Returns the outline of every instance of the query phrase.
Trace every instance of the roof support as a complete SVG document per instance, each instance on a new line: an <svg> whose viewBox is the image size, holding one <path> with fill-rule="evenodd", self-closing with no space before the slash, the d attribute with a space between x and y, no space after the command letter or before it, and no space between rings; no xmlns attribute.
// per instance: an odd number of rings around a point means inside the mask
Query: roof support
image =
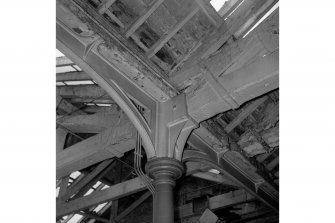
<svg viewBox="0 0 335 223"><path fill-rule="evenodd" d="M63 151L63 150L65 143L66 137L68 132L64 130L61 128L57 128L56 131L56 153L58 153L62 151Z"/></svg>
<svg viewBox="0 0 335 223"><path fill-rule="evenodd" d="M59 191L58 198L62 197L68 190L68 187L69 175L66 176L61 179L61 182Z"/></svg>
<svg viewBox="0 0 335 223"><path fill-rule="evenodd" d="M115 156L119 157L123 156L123 153L135 148L135 135L136 133L132 126L129 122L124 125L112 127L97 135L93 136L70 147L64 150L56 155L56 174L57 178L59 178L78 170L82 169L96 163Z"/></svg>
<svg viewBox="0 0 335 223"><path fill-rule="evenodd" d="M245 119L254 111L263 103L267 100L267 97L265 95L264 97L257 99L254 101L244 109L243 110L241 113L239 113L237 117L233 120L225 127L225 131L228 133L229 133Z"/></svg>
<svg viewBox="0 0 335 223"><path fill-rule="evenodd" d="M209 209L214 210L234 205L239 203L248 202L255 199L254 197L244 190L236 190L238 191L234 191L216 196L210 198L209 201Z"/></svg>
<svg viewBox="0 0 335 223"><path fill-rule="evenodd" d="M92 79L88 74L82 71L78 71L74 72L58 73L56 75L56 82L71 81L75 81L90 80Z"/></svg>
<svg viewBox="0 0 335 223"><path fill-rule="evenodd" d="M107 174L114 166L115 162L114 162L106 168L95 177L89 182L80 189L71 199L75 199L84 196L87 192L91 188Z"/></svg>
<svg viewBox="0 0 335 223"><path fill-rule="evenodd" d="M63 196L61 196L61 199L64 201L68 200L71 196L79 191L86 185L91 181L102 171L106 168L114 161L113 159L109 159L102 162L91 172L84 177L80 182L72 187L69 188Z"/></svg>
<svg viewBox="0 0 335 223"><path fill-rule="evenodd" d="M185 25L199 10L199 7L197 7L191 11L184 19L175 25L169 33L160 38L146 53L146 55L150 58L154 56L164 45L166 43Z"/></svg>
<svg viewBox="0 0 335 223"><path fill-rule="evenodd" d="M74 200L67 203L57 203L56 208L56 217L60 217L69 214L73 212L79 211L90 207L96 205L103 203L107 201L118 199L129 195L146 189L146 187L139 178L135 178L130 180L114 185L109 188L99 191L95 192L94 194L79 198Z"/></svg>
<svg viewBox="0 0 335 223"><path fill-rule="evenodd" d="M191 175L193 176L202 179L206 180L223 184L235 186L239 186L240 185L227 177L221 174L217 174L209 172L198 172Z"/></svg>
<svg viewBox="0 0 335 223"><path fill-rule="evenodd" d="M278 202L278 198L270 192L265 188L257 186L259 185L255 182L242 170L232 162L223 156L218 154L213 151L209 145L199 138L196 134L192 134L189 139L188 143L194 148L198 149L199 151L193 151L188 150L184 151L183 162L192 161L196 161L204 163L216 169L235 180L245 189L252 195L259 199L266 204L278 212L279 206ZM204 151L206 152L199 152Z"/></svg>
<svg viewBox="0 0 335 223"><path fill-rule="evenodd" d="M152 98L147 96L142 90L127 78L124 75L116 66L110 63L102 56L98 46L101 46L99 40L94 40L87 45L81 41L80 37L74 37L72 32L63 22L69 22L67 21L60 22L62 21L57 20L57 47L60 49L85 71L108 93L127 115L141 135L146 152L149 158L155 155L155 151L151 139L154 133L154 129L150 129L146 121L122 88L122 85L124 87L133 93L134 97L141 97L139 101L155 112L155 102ZM79 51L83 50L85 52L86 48L86 55L80 55ZM154 126L155 119L152 119L151 122ZM57 9L58 12L63 9ZM115 83L121 83L121 86ZM112 73L116 74L111 76Z"/></svg>
<svg viewBox="0 0 335 223"><path fill-rule="evenodd" d="M100 111L94 114L88 115L74 115L63 117L57 118L57 123L68 130L77 133L99 133L103 131L116 125L120 120L119 116L123 113L117 110L117 106L111 106L109 107L100 107Z"/></svg>
<svg viewBox="0 0 335 223"><path fill-rule="evenodd" d="M155 0L155 1L146 12L129 27L125 33L125 36L128 38L144 23L151 15L164 1L165 0Z"/></svg>
<svg viewBox="0 0 335 223"><path fill-rule="evenodd" d="M255 198L244 190L240 189L241 190L237 190L222 194L211 197L208 201L208 208L213 211L215 210L222 209L228 207L233 206L237 204L245 202L249 202L255 199ZM188 203L190 204L183 205L178 207L179 217L180 218L186 218L191 216L194 215L193 211L193 207L192 203Z"/></svg>
<svg viewBox="0 0 335 223"><path fill-rule="evenodd" d="M56 89L56 94L64 98L74 98L93 99L97 98L101 99L105 99L110 98L104 90L100 87L96 85L73 85L69 86L57 86Z"/></svg>

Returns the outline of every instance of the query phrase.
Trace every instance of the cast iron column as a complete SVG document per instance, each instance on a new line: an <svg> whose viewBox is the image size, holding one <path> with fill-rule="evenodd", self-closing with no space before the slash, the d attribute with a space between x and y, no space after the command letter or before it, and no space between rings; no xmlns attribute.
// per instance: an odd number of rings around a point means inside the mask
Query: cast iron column
<svg viewBox="0 0 335 223"><path fill-rule="evenodd" d="M175 185L175 180L181 177L182 173L183 175L184 168L183 164L179 161L172 158L163 157L161 158L155 158L147 162L146 166L146 170L150 177L154 179L155 193L153 204L153 223L174 223L174 211L173 192L173 188Z"/></svg>

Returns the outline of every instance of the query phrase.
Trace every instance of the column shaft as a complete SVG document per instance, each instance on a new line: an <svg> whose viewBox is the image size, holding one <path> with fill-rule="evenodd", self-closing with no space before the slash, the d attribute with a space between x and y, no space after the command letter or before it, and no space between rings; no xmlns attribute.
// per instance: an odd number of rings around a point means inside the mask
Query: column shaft
<svg viewBox="0 0 335 223"><path fill-rule="evenodd" d="M160 157L148 161L146 165L146 170L149 174L150 177L154 179L155 195L153 205L153 223L174 223L174 211L173 192L173 188L175 185L175 180L181 177L184 170L183 164L179 161L175 159L166 157Z"/></svg>
<svg viewBox="0 0 335 223"><path fill-rule="evenodd" d="M173 185L172 185L168 183L162 183L155 186L156 193L155 194L153 210L153 222L156 223L173 223L174 221L174 212L173 191Z"/></svg>

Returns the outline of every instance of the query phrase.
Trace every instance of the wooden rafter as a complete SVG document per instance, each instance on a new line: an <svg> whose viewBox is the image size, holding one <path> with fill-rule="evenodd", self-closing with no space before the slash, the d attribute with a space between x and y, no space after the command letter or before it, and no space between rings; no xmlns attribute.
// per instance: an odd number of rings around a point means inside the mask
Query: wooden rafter
<svg viewBox="0 0 335 223"><path fill-rule="evenodd" d="M66 149L56 155L56 174L57 178L59 178L78 170L85 168L96 163L115 156L119 157L123 156L123 153L135 148L135 131L130 122L124 125L120 126L114 126L97 135L93 136L70 147Z"/></svg>
<svg viewBox="0 0 335 223"><path fill-rule="evenodd" d="M142 16L138 19L126 30L125 35L128 38L145 22L152 14L164 1L165 0L156 0Z"/></svg>
<svg viewBox="0 0 335 223"><path fill-rule="evenodd" d="M82 71L74 71L76 72L72 72L58 73L56 75L56 80L57 82L70 81L77 81L88 80L92 80L92 79L86 72Z"/></svg>
<svg viewBox="0 0 335 223"><path fill-rule="evenodd" d="M66 137L68 132L61 128L57 128L56 131L56 153L58 153L62 151L63 151L63 150L65 143Z"/></svg>
<svg viewBox="0 0 335 223"><path fill-rule="evenodd" d="M111 170L115 163L114 161L113 163L106 168L93 179L91 181L81 188L79 192L74 196L70 199L75 199L84 196L85 193L91 188L99 181Z"/></svg>
<svg viewBox="0 0 335 223"><path fill-rule="evenodd" d="M225 130L228 134L244 120L254 111L269 98L265 96L254 101L244 109L243 109L241 113L239 113L237 117L230 122L225 128Z"/></svg>
<svg viewBox="0 0 335 223"><path fill-rule="evenodd" d="M90 207L96 205L103 203L107 201L118 199L129 195L146 189L146 186L142 182L141 178L135 178L130 180L114 185L109 188L99 191L91 195L92 194L71 201L67 203L58 202L56 206L57 211L56 212L57 217L60 217L69 214L73 212L79 211Z"/></svg>
<svg viewBox="0 0 335 223"><path fill-rule="evenodd" d="M79 183L72 187L68 189L66 193L62 196L61 195L61 199L65 201L69 199L71 196L79 191L86 185L91 181L102 171L110 165L113 161L113 159L109 159L102 162L91 172L84 177Z"/></svg>
<svg viewBox="0 0 335 223"><path fill-rule="evenodd" d="M199 10L199 7L196 7L183 19L179 22L165 35L158 40L149 50L146 54L149 58L153 57L164 45L166 43L185 25Z"/></svg>
<svg viewBox="0 0 335 223"><path fill-rule="evenodd" d="M66 176L62 178L59 191L58 198L62 197L67 191L68 190L68 186L69 176Z"/></svg>
<svg viewBox="0 0 335 223"><path fill-rule="evenodd" d="M191 175L193 176L202 179L218 183L220 183L235 186L239 186L239 184L231 179L228 178L228 177L221 174L216 174L209 172L198 172Z"/></svg>

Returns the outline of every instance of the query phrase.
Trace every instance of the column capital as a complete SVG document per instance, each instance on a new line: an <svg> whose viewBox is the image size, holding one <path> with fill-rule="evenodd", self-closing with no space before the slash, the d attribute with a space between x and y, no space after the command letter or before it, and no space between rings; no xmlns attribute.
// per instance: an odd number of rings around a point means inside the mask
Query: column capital
<svg viewBox="0 0 335 223"><path fill-rule="evenodd" d="M149 160L146 165L145 169L149 176L155 180L154 183L156 185L164 183L168 183L174 186L175 184L175 180L179 179L182 175L185 169L183 163L173 158L164 157L160 157L158 158L154 158Z"/></svg>

